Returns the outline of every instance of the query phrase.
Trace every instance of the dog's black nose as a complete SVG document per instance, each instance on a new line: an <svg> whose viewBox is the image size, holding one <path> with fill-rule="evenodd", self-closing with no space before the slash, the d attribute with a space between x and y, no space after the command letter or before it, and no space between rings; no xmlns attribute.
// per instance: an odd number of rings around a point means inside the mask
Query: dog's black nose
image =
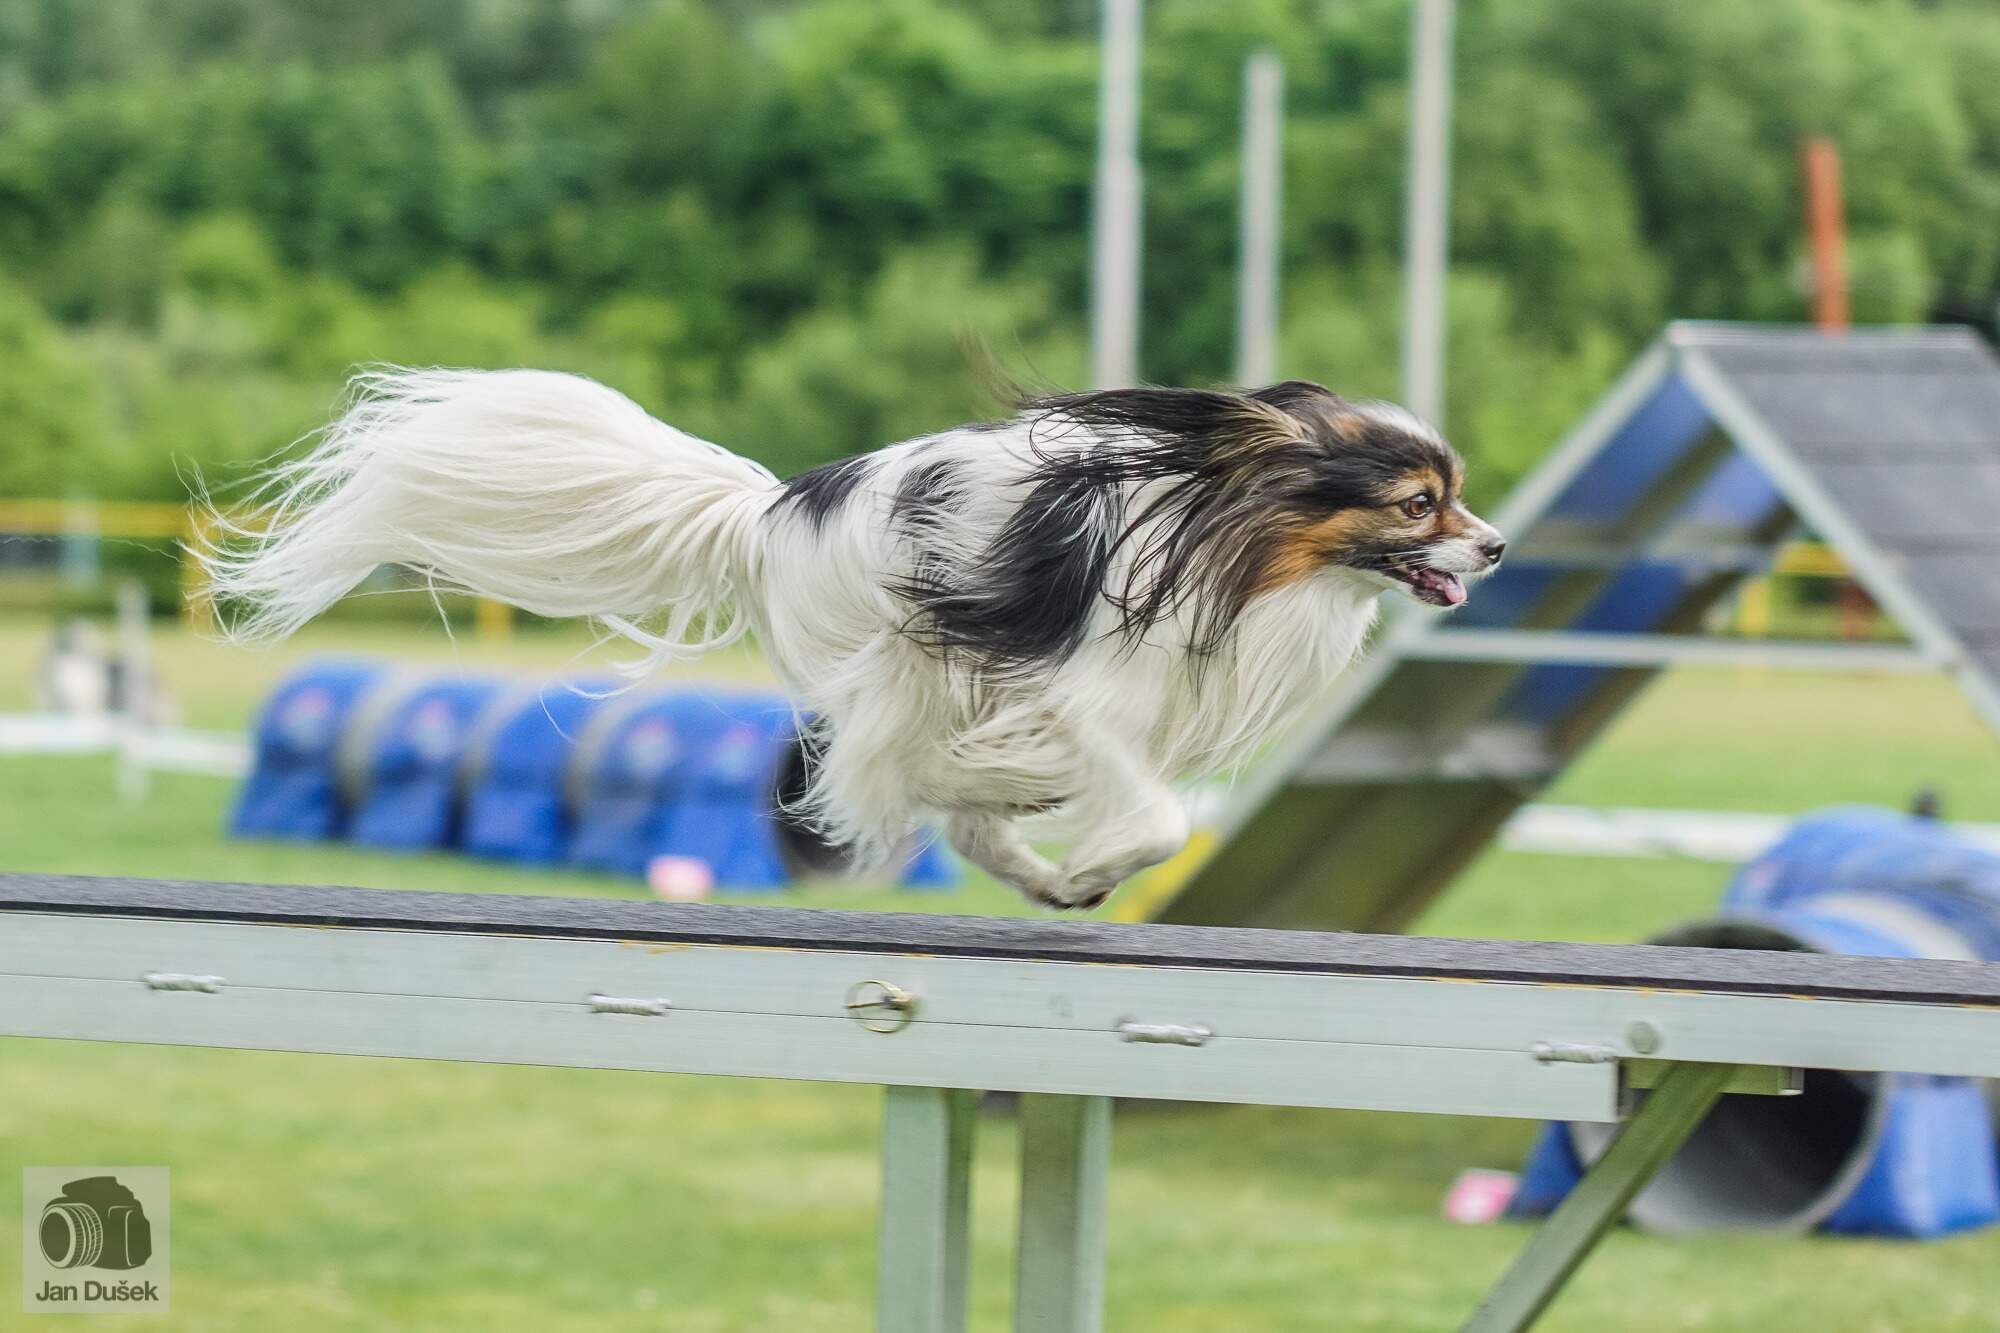
<svg viewBox="0 0 2000 1333"><path fill-rule="evenodd" d="M1490 565L1498 565L1508 545L1504 538L1497 536L1483 544L1481 549Z"/></svg>

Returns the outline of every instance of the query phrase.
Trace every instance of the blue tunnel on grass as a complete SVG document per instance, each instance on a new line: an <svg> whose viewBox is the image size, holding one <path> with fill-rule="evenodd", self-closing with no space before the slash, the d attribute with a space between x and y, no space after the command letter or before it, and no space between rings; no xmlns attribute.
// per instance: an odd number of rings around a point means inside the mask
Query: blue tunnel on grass
<svg viewBox="0 0 2000 1333"><path fill-rule="evenodd" d="M713 742L731 722L717 694L679 690L635 692L621 697L596 714L578 742L572 772L578 817L569 860L580 867L634 876L643 876L654 858L664 854L668 822L679 803L694 789L697 771Z"/></svg>
<svg viewBox="0 0 2000 1333"><path fill-rule="evenodd" d="M720 697L713 702L720 716L707 725L683 780L677 802L664 810L657 831L656 855L684 857L707 863L717 883L733 888L779 889L793 878L781 847L781 827L773 804L787 748L795 736L794 715L787 700L774 696Z"/></svg>
<svg viewBox="0 0 2000 1333"><path fill-rule="evenodd" d="M396 675L377 685L354 712L342 742L340 768L352 814L348 836L354 843L389 850L429 850L455 846L460 834L461 764L474 723L502 687L496 680Z"/></svg>
<svg viewBox="0 0 2000 1333"><path fill-rule="evenodd" d="M327 662L308 667L279 686L257 724L255 769L239 795L230 830L238 836L350 839L360 845L396 850L455 849L520 865L563 865L644 878L663 857L695 864L705 883L733 890L777 890L805 877L846 871L850 858L794 812L815 752L787 699L776 694L679 688L622 691L604 682L508 682L390 669L374 663ZM946 888L959 883L959 866L943 849L925 840L901 869L904 888Z"/></svg>
<svg viewBox="0 0 2000 1333"><path fill-rule="evenodd" d="M525 865L556 865L567 859L575 817L571 767L577 740L596 713L610 701L614 687L606 682L554 682L525 684L497 694L474 725L462 762L465 797L463 847L474 855Z"/></svg>
<svg viewBox="0 0 2000 1333"><path fill-rule="evenodd" d="M644 876L657 857L702 862L719 888L778 890L803 877L845 870L846 856L790 811L805 783L812 752L788 700L775 694L672 690L627 695L594 714L577 745L572 774L578 817L569 860L580 867ZM946 852L926 840L902 868L901 883L907 888L944 888L958 884L959 868Z"/></svg>
<svg viewBox="0 0 2000 1333"><path fill-rule="evenodd" d="M1773 1229L1928 1238L2000 1221L2000 1163L1988 1085L1973 1079L1814 1069L1796 1097L1726 1096L1630 1208L1632 1221L1657 1230ZM1809 951L1866 956L2000 960L2000 858L1931 820L1870 808L1839 808L1804 817L1776 845L1743 867L1724 896L1721 915L1669 931L1649 942L1660 944ZM1551 1125L1530 1154L1511 1212L1531 1217L1554 1209L1609 1138L1611 1127Z"/></svg>
<svg viewBox="0 0 2000 1333"><path fill-rule="evenodd" d="M266 701L253 731L253 769L241 787L230 820L230 834L245 838L330 839L345 833L347 812L341 789L339 753L346 727L360 700L387 674L381 664L372 662L328 661L309 665L284 680Z"/></svg>

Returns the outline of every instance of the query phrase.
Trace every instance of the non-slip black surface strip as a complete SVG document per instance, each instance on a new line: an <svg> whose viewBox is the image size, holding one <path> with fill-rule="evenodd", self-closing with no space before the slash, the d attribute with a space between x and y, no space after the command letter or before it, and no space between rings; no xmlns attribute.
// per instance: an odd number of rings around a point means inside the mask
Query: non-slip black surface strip
<svg viewBox="0 0 2000 1333"><path fill-rule="evenodd" d="M1474 940L1061 920L992 918L745 906L20 874L0 874L0 912L55 913L633 941L1010 958L1067 962L1532 982L2000 1006L2000 964L1630 945Z"/></svg>

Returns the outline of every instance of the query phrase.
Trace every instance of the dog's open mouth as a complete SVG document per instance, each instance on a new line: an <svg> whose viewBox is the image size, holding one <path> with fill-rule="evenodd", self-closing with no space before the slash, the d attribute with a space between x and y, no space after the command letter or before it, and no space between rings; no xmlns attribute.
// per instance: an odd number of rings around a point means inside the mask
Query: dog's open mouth
<svg viewBox="0 0 2000 1333"><path fill-rule="evenodd" d="M1418 600L1440 607L1452 607L1463 603L1467 597L1467 590L1461 578L1456 574L1429 568L1415 566L1395 557L1383 557L1371 567L1405 585Z"/></svg>

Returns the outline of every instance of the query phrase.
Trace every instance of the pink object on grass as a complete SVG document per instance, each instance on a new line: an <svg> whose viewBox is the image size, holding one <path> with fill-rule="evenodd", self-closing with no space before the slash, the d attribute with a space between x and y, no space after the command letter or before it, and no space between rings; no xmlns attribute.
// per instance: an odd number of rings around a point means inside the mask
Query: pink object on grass
<svg viewBox="0 0 2000 1333"><path fill-rule="evenodd" d="M714 888L713 872L706 862L696 858L677 856L658 856L649 861L647 872L648 884L657 896L672 901L690 901L706 898Z"/></svg>
<svg viewBox="0 0 2000 1333"><path fill-rule="evenodd" d="M1462 1224L1475 1225L1491 1223L1502 1217L1517 1188L1519 1178L1512 1172L1481 1169L1469 1169L1461 1172L1454 1181L1443 1202L1442 1214L1446 1220Z"/></svg>

